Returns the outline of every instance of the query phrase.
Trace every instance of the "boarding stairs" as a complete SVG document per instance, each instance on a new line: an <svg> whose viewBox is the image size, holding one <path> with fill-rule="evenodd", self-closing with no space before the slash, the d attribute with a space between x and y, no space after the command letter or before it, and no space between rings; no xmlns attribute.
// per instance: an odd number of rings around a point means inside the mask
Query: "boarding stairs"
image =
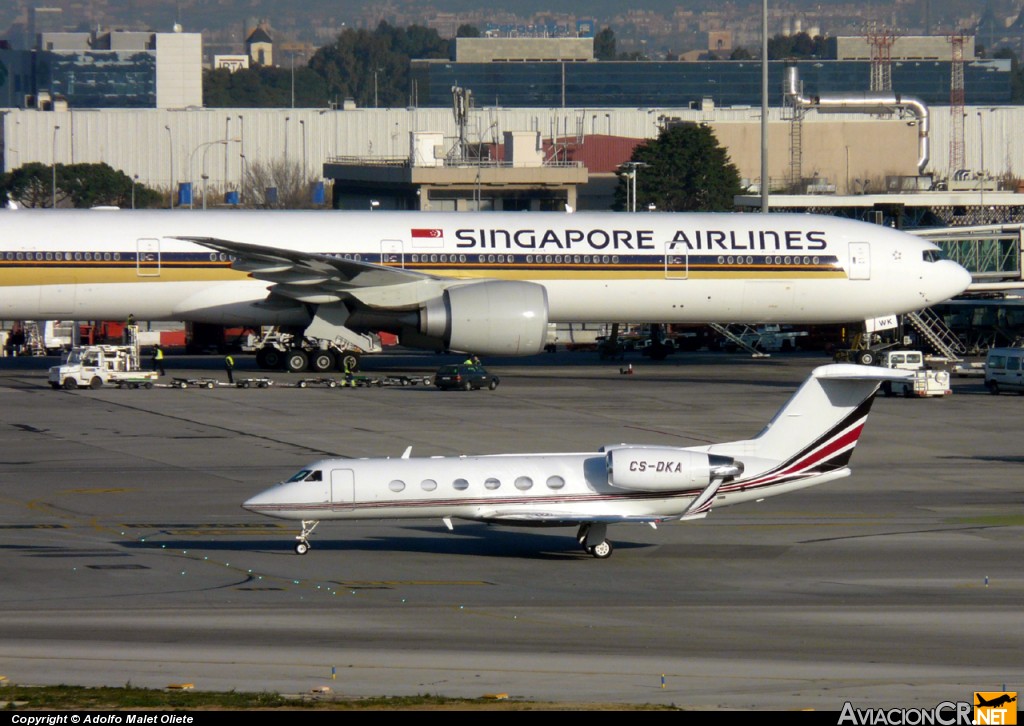
<svg viewBox="0 0 1024 726"><path fill-rule="evenodd" d="M925 341L941 356L950 362L959 362L967 351L966 347L953 331L938 314L929 308L905 314L904 321L920 334Z"/></svg>
<svg viewBox="0 0 1024 726"><path fill-rule="evenodd" d="M749 325L732 323L723 325L718 323L711 323L710 327L739 348L748 352L755 358L766 358L771 356L757 347L760 336L756 329Z"/></svg>

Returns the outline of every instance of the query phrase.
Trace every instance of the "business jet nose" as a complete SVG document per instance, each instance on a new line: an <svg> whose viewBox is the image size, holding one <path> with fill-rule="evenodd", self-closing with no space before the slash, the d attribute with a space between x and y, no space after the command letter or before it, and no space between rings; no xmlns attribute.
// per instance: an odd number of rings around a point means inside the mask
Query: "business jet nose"
<svg viewBox="0 0 1024 726"><path fill-rule="evenodd" d="M248 499L241 504L242 508L251 511L259 511L261 507L263 507L274 502L274 498L272 494L272 490L266 490Z"/></svg>

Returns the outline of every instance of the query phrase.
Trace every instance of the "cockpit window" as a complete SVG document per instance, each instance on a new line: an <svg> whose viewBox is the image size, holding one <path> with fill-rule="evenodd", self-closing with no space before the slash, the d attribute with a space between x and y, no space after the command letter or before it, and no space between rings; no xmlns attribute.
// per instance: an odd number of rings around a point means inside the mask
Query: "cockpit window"
<svg viewBox="0 0 1024 726"><path fill-rule="evenodd" d="M311 473L311 470L301 470L286 481L289 482L296 482L305 480L307 476Z"/></svg>
<svg viewBox="0 0 1024 726"><path fill-rule="evenodd" d="M924 250L922 254L924 262L936 262L944 259L942 251L938 249L934 249L930 250Z"/></svg>
<svg viewBox="0 0 1024 726"><path fill-rule="evenodd" d="M322 471L318 470L313 470L310 474L306 479L306 481L313 482L318 482L322 481Z"/></svg>

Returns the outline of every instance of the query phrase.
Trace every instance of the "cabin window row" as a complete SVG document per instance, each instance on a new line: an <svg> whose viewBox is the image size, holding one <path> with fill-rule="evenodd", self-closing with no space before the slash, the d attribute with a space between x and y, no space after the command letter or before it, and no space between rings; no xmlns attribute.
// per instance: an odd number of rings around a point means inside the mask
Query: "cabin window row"
<svg viewBox="0 0 1024 726"><path fill-rule="evenodd" d="M525 255L525 264L618 264L620 258L616 255ZM468 257L464 254L412 254L410 258L411 263L467 263ZM485 255L476 255L477 263L494 264L513 263L517 261L515 255L509 254L489 254Z"/></svg>
<svg viewBox="0 0 1024 726"><path fill-rule="evenodd" d="M491 491L499 490L506 482L510 483L516 490L527 491L534 487L534 481L532 477L526 476L520 476L505 482L501 479L496 477L488 477L482 483L484 489ZM548 489L559 490L565 486L565 481L563 477L555 475L546 478L545 484ZM435 492L439 487L438 480L427 478L419 482L420 489L426 492ZM464 478L455 478L450 485L451 489L462 492L470 489L470 482ZM408 485L404 480L394 479L389 482L389 488L392 492L399 493L405 491Z"/></svg>
<svg viewBox="0 0 1024 726"><path fill-rule="evenodd" d="M767 256L762 263L770 265L791 265L789 264L818 265L820 262L820 258L816 256L812 257L806 256ZM755 264L755 258L751 256L718 256L717 260L718 264Z"/></svg>
<svg viewBox="0 0 1024 726"><path fill-rule="evenodd" d="M4 259L9 261L120 261L121 253L79 252L5 252Z"/></svg>

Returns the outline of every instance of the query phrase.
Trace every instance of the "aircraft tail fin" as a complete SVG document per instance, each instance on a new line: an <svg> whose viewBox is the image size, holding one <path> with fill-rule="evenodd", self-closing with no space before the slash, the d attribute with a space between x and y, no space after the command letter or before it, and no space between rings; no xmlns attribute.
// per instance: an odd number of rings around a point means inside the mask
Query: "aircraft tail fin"
<svg viewBox="0 0 1024 726"><path fill-rule="evenodd" d="M754 439L711 447L712 452L732 455L741 459L745 456L779 461L774 473L794 476L820 474L846 467L859 438L878 387L885 380L904 380L913 374L906 371L849 364L837 364L818 367Z"/></svg>

